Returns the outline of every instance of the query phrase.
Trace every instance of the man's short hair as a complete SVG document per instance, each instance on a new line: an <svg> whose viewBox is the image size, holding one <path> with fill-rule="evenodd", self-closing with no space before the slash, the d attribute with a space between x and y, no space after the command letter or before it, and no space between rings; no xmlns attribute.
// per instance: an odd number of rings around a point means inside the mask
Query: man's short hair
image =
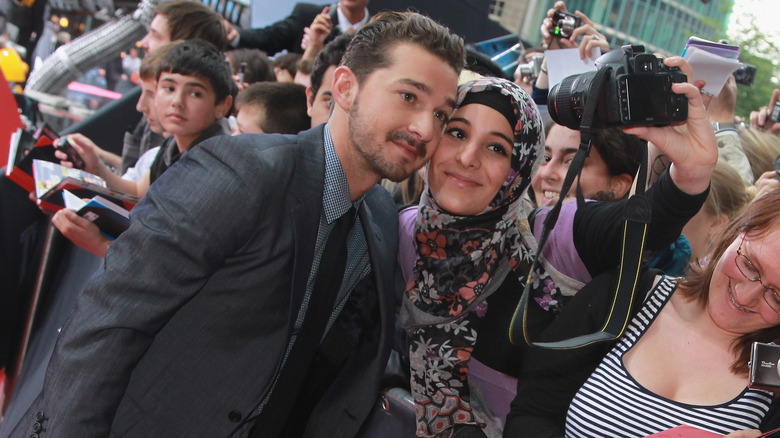
<svg viewBox="0 0 780 438"><path fill-rule="evenodd" d="M168 43L161 46L156 50L148 54L143 59L139 71L140 80L150 80L148 79L156 80L161 59L165 55L174 47L180 44L183 41L173 41L175 42Z"/></svg>
<svg viewBox="0 0 780 438"><path fill-rule="evenodd" d="M312 91L311 95L313 100L322 84L322 81L325 73L330 66L339 66L353 35L350 33L340 35L324 46L324 47L316 57L310 79L310 86Z"/></svg>
<svg viewBox="0 0 780 438"><path fill-rule="evenodd" d="M182 41L173 47L161 58L156 77L158 81L162 73L171 73L199 77L209 81L216 95L216 103L223 102L227 96L234 96L237 89L231 75L229 64L225 59L224 54L212 44L202 40L197 40Z"/></svg>
<svg viewBox="0 0 780 438"><path fill-rule="evenodd" d="M222 17L216 12L201 2L190 0L171 0L159 4L155 9L156 14L165 15L168 21L171 41L201 39L210 42L223 52L227 47L227 37Z"/></svg>
<svg viewBox="0 0 780 438"><path fill-rule="evenodd" d="M265 118L259 125L265 133L295 134L310 128L310 119L307 113L305 86L290 82L259 82L250 86L238 95L235 107L240 111L243 106L256 106L264 108Z"/></svg>
<svg viewBox="0 0 780 438"><path fill-rule="evenodd" d="M462 38L450 32L449 29L422 15L411 12L382 12L374 16L371 21L356 32L351 41L342 60L342 64L350 68L360 82L377 69L388 67L392 61L387 56L389 51L395 44L405 42L414 43L448 63L456 73L460 74L465 62L465 52Z"/></svg>

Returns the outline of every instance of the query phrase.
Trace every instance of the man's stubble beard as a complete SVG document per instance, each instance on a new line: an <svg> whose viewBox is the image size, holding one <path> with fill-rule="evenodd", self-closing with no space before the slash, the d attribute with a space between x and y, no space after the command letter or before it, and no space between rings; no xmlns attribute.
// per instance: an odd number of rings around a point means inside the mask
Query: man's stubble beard
<svg viewBox="0 0 780 438"><path fill-rule="evenodd" d="M422 166L424 162L412 169L405 169L403 163L394 163L389 161L382 152L383 145L375 139L382 133L371 133L369 127L370 123L361 114L359 110L359 101L357 97L349 112L349 119L348 124L350 145L363 162L365 166L384 178L397 182L403 181ZM404 141L414 146L421 157L425 156L426 144L418 141L405 131L393 130L385 135L387 141L396 140Z"/></svg>

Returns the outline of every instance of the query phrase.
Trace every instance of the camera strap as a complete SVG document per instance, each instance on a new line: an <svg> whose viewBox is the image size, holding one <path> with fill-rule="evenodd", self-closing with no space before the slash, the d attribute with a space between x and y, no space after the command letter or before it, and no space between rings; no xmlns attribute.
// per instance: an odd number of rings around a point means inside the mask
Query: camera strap
<svg viewBox="0 0 780 438"><path fill-rule="evenodd" d="M636 193L626 201L621 253L617 285L606 320L600 331L555 342L532 342L527 329L528 307L530 296L530 286L535 281L534 274L539 268L542 251L548 239L551 230L558 218L565 196L569 191L574 180L581 172L585 160L589 154L591 146L591 135L596 115L598 100L611 68L607 67L599 70L594 77L589 93L581 124L581 143L571 163L563 184L559 199L546 218L532 267L527 276L523 293L513 316L509 331L510 341L517 344L520 339L530 346L552 349L571 349L583 347L598 342L612 341L620 337L629 322L631 308L635 299L636 287L638 281L647 228L650 218L650 208L645 196L645 182L647 178L647 146L646 141L640 151L640 162ZM577 196L578 208L583 207L584 201L578 179Z"/></svg>

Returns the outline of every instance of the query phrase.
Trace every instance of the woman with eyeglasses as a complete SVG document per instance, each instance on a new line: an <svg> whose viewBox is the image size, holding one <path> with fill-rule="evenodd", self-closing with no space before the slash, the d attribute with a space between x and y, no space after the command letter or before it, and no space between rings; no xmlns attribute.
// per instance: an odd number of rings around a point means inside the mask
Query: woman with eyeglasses
<svg viewBox="0 0 780 438"><path fill-rule="evenodd" d="M754 201L715 239L709 265L697 268L686 279L660 277L640 312L632 321L622 338L581 388L570 405L566 422L566 437L620 436L625 437L642 437L681 425L692 426L732 437L755 437L772 401L772 393L748 387L750 345L755 341L768 343L780 341L780 257L780 192L775 191Z"/></svg>

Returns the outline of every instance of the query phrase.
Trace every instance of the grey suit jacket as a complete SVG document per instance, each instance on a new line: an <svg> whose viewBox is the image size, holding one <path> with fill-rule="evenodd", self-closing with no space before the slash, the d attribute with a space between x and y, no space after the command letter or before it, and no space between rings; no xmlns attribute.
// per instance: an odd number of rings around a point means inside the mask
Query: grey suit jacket
<svg viewBox="0 0 780 438"><path fill-rule="evenodd" d="M111 246L103 269L78 299L73 313L64 327L48 369L43 392L12 436L73 437L229 436L242 425L267 393L277 371L308 279L321 209L324 177L323 126L293 136L250 135L213 138L195 147L170 168L133 210L131 227ZM393 282L397 243L397 216L391 198L377 185L367 193L359 213L364 226L372 268L369 285L379 294L380 312L378 338L355 353L312 414L306 436L354 436L370 410L377 393L391 343L393 320Z"/></svg>

